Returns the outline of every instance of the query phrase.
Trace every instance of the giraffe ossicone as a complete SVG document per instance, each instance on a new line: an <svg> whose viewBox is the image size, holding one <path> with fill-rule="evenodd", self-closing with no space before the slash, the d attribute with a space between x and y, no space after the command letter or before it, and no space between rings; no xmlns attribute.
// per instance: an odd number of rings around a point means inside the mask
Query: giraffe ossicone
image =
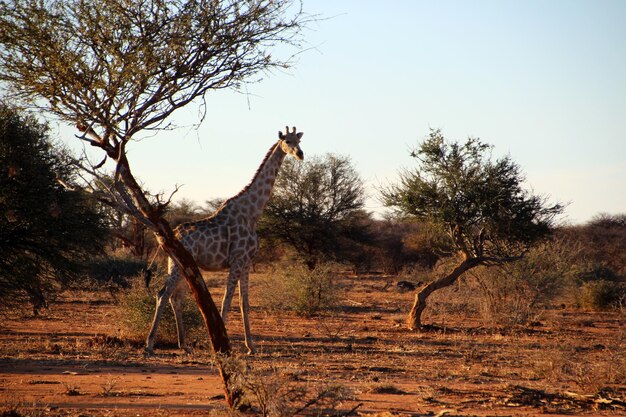
<svg viewBox="0 0 626 417"><path fill-rule="evenodd" d="M229 274L221 309L222 320L226 322L235 288L239 284L239 301L244 327L245 344L249 354L255 353L250 330L249 317L250 307L248 293L249 285L248 281L250 265L258 249L258 238L256 232L256 224L270 197L276 177L286 155L290 155L302 161L304 155L300 147L300 141L303 135L293 127L291 133L287 126L285 133L278 131L278 142L272 145L250 183L236 195L227 200L210 217L194 222L184 223L175 228L175 233L185 247L193 256L198 266L204 271L215 271L229 268ZM155 338L158 326L165 304L168 299L174 312L176 322L179 347L188 351L182 317L182 303L188 287L183 279L177 266L169 258L168 263L168 276L163 287L157 294L155 314L146 342L146 351L153 352Z"/></svg>

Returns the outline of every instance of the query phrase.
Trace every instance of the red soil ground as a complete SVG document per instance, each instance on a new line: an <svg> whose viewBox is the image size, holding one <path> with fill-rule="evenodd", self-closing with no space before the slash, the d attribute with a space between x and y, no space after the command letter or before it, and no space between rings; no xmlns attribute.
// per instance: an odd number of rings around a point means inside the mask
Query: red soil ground
<svg viewBox="0 0 626 417"><path fill-rule="evenodd" d="M402 324L413 294L400 292L382 276L342 277L343 296L335 310L313 317L301 317L289 312L270 313L255 305L254 290L252 294L252 326L259 354L246 359L253 375L247 383L250 388L273 391L268 396L284 410L299 410L321 390L333 387L335 395L303 409L302 415L439 416L595 415L626 416L626 319L622 313L596 313L564 309L546 311L540 322L528 327L504 328L489 326L461 311L430 312L425 320L436 325L421 333L409 333ZM37 318L17 313L0 322L0 410L7 416L93 416L132 416L227 415L219 379L210 353L198 347L192 355L170 347L158 347L155 356L145 356L141 344L129 341L120 328L120 310L108 293L66 292ZM239 314L233 310L228 326L236 351L244 351ZM242 415L261 415L259 404L251 394L253 407ZM220 301L221 288L212 288L214 298ZM444 305L447 296L444 292L439 298ZM298 391L304 397L292 399Z"/></svg>

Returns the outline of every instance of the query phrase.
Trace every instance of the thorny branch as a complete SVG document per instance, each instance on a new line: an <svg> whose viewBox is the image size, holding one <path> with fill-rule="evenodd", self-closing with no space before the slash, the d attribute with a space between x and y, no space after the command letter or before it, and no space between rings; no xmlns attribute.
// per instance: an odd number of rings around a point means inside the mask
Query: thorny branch
<svg viewBox="0 0 626 417"><path fill-rule="evenodd" d="M74 159L71 163L81 170L78 173L83 183L84 190L92 194L96 199L104 204L117 210L122 213L135 217L142 223L149 227L154 226L150 220L141 214L140 210L135 206L123 187L115 186L116 181L109 175L103 174L98 171L102 164L92 165L84 153L82 159ZM91 180L82 175L81 172L88 174ZM61 183L65 187L69 189L67 186Z"/></svg>

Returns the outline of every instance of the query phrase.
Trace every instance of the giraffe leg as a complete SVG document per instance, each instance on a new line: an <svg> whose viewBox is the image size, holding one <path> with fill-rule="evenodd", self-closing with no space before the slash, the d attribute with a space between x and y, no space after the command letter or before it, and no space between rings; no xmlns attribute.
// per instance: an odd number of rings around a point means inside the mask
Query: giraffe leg
<svg viewBox="0 0 626 417"><path fill-rule="evenodd" d="M227 316L229 311L236 286L241 274L241 267L240 263L236 263L231 266L224 296L222 301L221 314L224 325L227 321Z"/></svg>
<svg viewBox="0 0 626 417"><path fill-rule="evenodd" d="M146 340L146 345L145 349L147 353L152 354L154 353L154 341L160 319L166 304L165 301L168 300L173 291L180 281L180 276L174 267L170 272L170 276L166 281L164 286L158 293L156 297L156 306L154 316L148 336Z"/></svg>
<svg viewBox="0 0 626 417"><path fill-rule="evenodd" d="M249 300L248 270L246 268L242 273L239 282L239 301L243 324L244 324L244 330L245 344L247 348L247 354L251 355L255 353L255 349L252 340L249 322L249 313L250 309Z"/></svg>
<svg viewBox="0 0 626 417"><path fill-rule="evenodd" d="M186 344L185 334L184 323L182 315L182 310L184 299L185 294L182 287L178 286L172 294L169 301L173 311L177 328L178 344L179 348L184 350L188 353L192 353L192 349Z"/></svg>

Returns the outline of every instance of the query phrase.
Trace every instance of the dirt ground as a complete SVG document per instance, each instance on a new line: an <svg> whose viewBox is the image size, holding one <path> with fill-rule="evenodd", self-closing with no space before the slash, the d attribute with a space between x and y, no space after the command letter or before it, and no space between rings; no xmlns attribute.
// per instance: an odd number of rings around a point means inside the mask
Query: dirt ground
<svg viewBox="0 0 626 417"><path fill-rule="evenodd" d="M315 317L301 317L289 312L266 312L255 303L253 287L251 323L258 353L246 359L251 377L247 382L254 407L242 415L261 415L258 399L308 415L427 416L626 415L626 317L621 313L583 312L566 308L548 310L533 326L505 328L489 325L461 311L431 311L423 318L434 325L418 333L407 332L402 321L412 301L413 293L399 291L390 276L346 276L341 279L345 292L336 309ZM186 415L213 416L229 415L224 405L222 389L209 351L197 347L191 355L169 346L158 347L154 356L146 356L140 343L128 341L119 325L120 308L108 292L66 292L37 318L24 313L2 318L0 325L0 410L3 416L179 416ZM236 351L244 352L239 312L233 310L227 327ZM217 303L221 302L221 288L210 288ZM445 304L447 295L443 292L439 302Z"/></svg>

